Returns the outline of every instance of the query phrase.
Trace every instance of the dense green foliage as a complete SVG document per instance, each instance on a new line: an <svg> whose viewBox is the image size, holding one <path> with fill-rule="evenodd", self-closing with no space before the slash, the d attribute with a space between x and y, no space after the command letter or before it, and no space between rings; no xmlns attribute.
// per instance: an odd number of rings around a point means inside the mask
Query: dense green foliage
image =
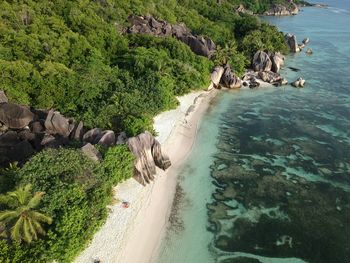
<svg viewBox="0 0 350 263"><path fill-rule="evenodd" d="M92 162L75 149L52 149L44 151L38 154L25 164L23 168L18 171L17 180L20 184L32 183L34 192L46 192L41 202L41 211L53 218L53 223L46 228L47 235L41 239L28 245L4 240L0 240L0 262L51 262L55 260L62 262L70 262L87 243L106 218L107 214L107 205L111 202L112 194L112 186L132 176L133 170L133 157L125 146L117 146L108 149L101 164Z"/></svg>
<svg viewBox="0 0 350 263"><path fill-rule="evenodd" d="M60 1L6 0L0 2L0 69L1 75L0 84L11 100L41 108L53 107L68 116L83 120L87 126L97 126L117 130L125 130L131 135L151 128L153 115L176 106L175 95L181 95L194 88L202 88L209 85L208 80L209 73L214 65L208 59L194 55L186 45L172 38L161 39L148 36L129 36L122 34L123 28L128 25L127 18L130 14L150 14L173 23L184 22L194 33L206 35L221 47L236 46L237 52L243 52L247 59L241 60L241 56L234 51L237 56L228 59L237 67L236 71L241 73L254 49L262 48L280 49L283 44L281 37L274 27L263 25L256 17L240 16L231 11L242 1L223 0L219 6L216 1L192 0L156 0L144 1L138 0ZM270 1L265 0L253 1L245 0L245 4L253 9L260 9L263 3L268 5L278 0ZM261 29L265 32L256 41L252 41ZM266 39L266 33L271 34L271 39ZM242 40L244 44L241 49Z"/></svg>
<svg viewBox="0 0 350 263"><path fill-rule="evenodd" d="M275 27L262 23L257 17L236 14L233 10L241 3L255 12L262 12L272 4L283 0L222 0L219 5L217 0L63 0L59 1L31 0L2 0L0 4L0 86L12 101L40 108L55 108L67 116L82 120L86 126L108 128L118 131L124 130L131 136L146 130L152 130L152 119L157 113L175 107L178 103L175 96L208 86L210 72L215 65L229 63L237 74L241 75L249 64L252 54L259 49L286 51L283 36ZM113 185L131 177L133 170L133 157L125 146L117 146L105 150L102 163L93 163L78 151L71 149L46 150L36 155L19 170L15 166L0 170L0 193L14 190L18 185L32 184L34 192L45 192L39 210L53 219L52 225L45 225L46 235L30 244L23 244L6 239L0 239L0 262L69 262L83 249L107 217L106 205L111 202ZM127 18L131 14L142 15L149 14L174 24L184 22L194 33L210 37L217 45L217 51L211 60L194 54L187 45L171 37L161 38L144 35L126 35L123 30L128 25Z"/></svg>

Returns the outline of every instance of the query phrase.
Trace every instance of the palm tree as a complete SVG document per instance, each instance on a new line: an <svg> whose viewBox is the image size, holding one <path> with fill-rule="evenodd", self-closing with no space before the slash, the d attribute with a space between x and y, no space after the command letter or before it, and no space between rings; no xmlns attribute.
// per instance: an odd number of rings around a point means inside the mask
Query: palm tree
<svg viewBox="0 0 350 263"><path fill-rule="evenodd" d="M24 241L28 243L38 239L38 234L45 235L45 231L43 228L42 223L52 224L52 218L34 210L39 206L39 204L45 192L37 192L33 195L31 191L32 185L28 184L4 195L0 195L0 204L6 205L11 210L0 211L0 221L1 225L0 228L4 232L9 234L11 239L19 242Z"/></svg>

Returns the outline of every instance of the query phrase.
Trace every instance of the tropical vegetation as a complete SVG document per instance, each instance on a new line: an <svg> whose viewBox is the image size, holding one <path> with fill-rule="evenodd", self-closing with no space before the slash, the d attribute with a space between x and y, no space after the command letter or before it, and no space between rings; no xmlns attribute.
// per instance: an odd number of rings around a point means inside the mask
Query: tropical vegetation
<svg viewBox="0 0 350 263"><path fill-rule="evenodd" d="M45 192L37 192L32 195L31 190L32 186L29 184L25 186L19 187L14 191L0 196L0 204L7 206L10 210L0 211L0 221L2 232L13 240L19 242L24 241L28 243L38 239L38 235L45 235L46 233L42 225L43 223L52 224L52 218L36 211Z"/></svg>
<svg viewBox="0 0 350 263"><path fill-rule="evenodd" d="M65 0L57 1L35 0L2 0L0 4L0 85L11 101L39 108L55 108L65 115L83 121L86 126L125 131L131 136L146 130L152 130L152 118L159 113L177 106L176 96L207 87L211 70L217 64L230 63L237 74L241 75L249 64L252 54L260 49L272 51L286 51L282 33L275 28L262 22L255 16L237 14L233 11L241 3L255 12L263 12L272 4L283 0L147 0ZM19 167L15 165L0 170L0 229L4 235L0 240L0 262L70 262L83 250L107 217L107 206L112 200L114 186L133 175L133 157L126 146L115 146L108 149L100 149L103 154L102 163L95 163L73 147L44 150ZM146 35L129 35L124 33L128 23L127 17L131 14L142 15L149 14L174 24L183 22L193 33L210 37L217 45L217 51L212 59L195 55L187 45L171 37L158 38Z"/></svg>

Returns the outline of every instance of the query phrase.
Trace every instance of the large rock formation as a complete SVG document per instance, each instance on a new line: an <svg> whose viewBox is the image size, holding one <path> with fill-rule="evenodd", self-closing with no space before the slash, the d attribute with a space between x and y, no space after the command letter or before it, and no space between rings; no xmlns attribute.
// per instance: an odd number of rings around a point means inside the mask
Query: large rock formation
<svg viewBox="0 0 350 263"><path fill-rule="evenodd" d="M168 157L162 152L160 144L150 133L146 131L137 136L128 139L127 144L130 150L136 158L135 163L134 176L137 181L143 185L145 185L154 179L154 177L156 174L156 166L164 170L165 170L172 165Z"/></svg>
<svg viewBox="0 0 350 263"><path fill-rule="evenodd" d="M103 130L100 128L94 128L86 132L83 136L83 142L86 143L97 144L102 137L103 135Z"/></svg>
<svg viewBox="0 0 350 263"><path fill-rule="evenodd" d="M109 147L115 145L116 141L116 137L114 131L110 130L107 130L102 133L102 136L98 142L98 144L99 144L105 147Z"/></svg>
<svg viewBox="0 0 350 263"><path fill-rule="evenodd" d="M183 42L189 46L193 52L199 55L207 57L211 57L214 52L216 47L214 43L211 39L205 37L192 34L188 28L183 24L172 25L166 22L167 21L158 20L151 16L144 16L146 17L132 15L128 19L131 25L127 30L128 33L137 34L150 34L156 36L172 36Z"/></svg>
<svg viewBox="0 0 350 263"><path fill-rule="evenodd" d="M280 73L279 72L281 68L284 64L284 59L285 59L283 55L279 52L275 52L270 55L270 58L272 62L272 66L271 70L276 73Z"/></svg>
<svg viewBox="0 0 350 263"><path fill-rule="evenodd" d="M211 75L212 86L217 89L224 88L232 89L236 88L240 88L242 84L240 78L235 75L229 64L228 64L224 66L226 67L219 66L215 67Z"/></svg>
<svg viewBox="0 0 350 263"><path fill-rule="evenodd" d="M272 62L268 54L263 51L257 51L254 56L253 59L252 64L254 71L270 71L272 67Z"/></svg>
<svg viewBox="0 0 350 263"><path fill-rule="evenodd" d="M272 84L277 84L275 85L282 84L283 80L283 78L280 74L270 71L259 71L258 74L259 78L265 82Z"/></svg>
<svg viewBox="0 0 350 263"><path fill-rule="evenodd" d="M45 123L46 131L50 134L58 134L64 137L68 137L73 129L74 129L74 125L71 124L69 120L59 113L52 110L50 110L45 121Z"/></svg>
<svg viewBox="0 0 350 263"><path fill-rule="evenodd" d="M224 72L224 68L221 66L216 66L211 74L211 80L214 86L214 88L218 88L220 83L221 78Z"/></svg>
<svg viewBox="0 0 350 263"><path fill-rule="evenodd" d="M285 40L288 47L289 47L290 51L295 53L300 51L299 45L298 45L297 41L296 36L289 33L288 32L285 36Z"/></svg>
<svg viewBox="0 0 350 263"><path fill-rule="evenodd" d="M264 12L264 15L271 16L281 16L296 15L299 13L299 9L297 5L293 2L287 5L277 4L272 6L268 11Z"/></svg>
<svg viewBox="0 0 350 263"><path fill-rule="evenodd" d="M284 63L284 57L280 52L269 53L269 54L263 51L257 51L254 56L252 62L253 71L248 71L244 76L243 81L245 82L245 86L254 87L258 87L256 79L260 79L265 82L278 86L283 85L288 83L279 73L280 69Z"/></svg>
<svg viewBox="0 0 350 263"><path fill-rule="evenodd" d="M30 110L29 108L24 106L5 102L0 104L0 122L5 125L9 128L16 129L20 129L30 125L28 124L34 120L34 115Z"/></svg>
<svg viewBox="0 0 350 263"><path fill-rule="evenodd" d="M6 166L10 162L16 161L23 162L33 154L45 148L55 148L69 144L71 140L77 140L81 145L90 143L93 144L99 144L108 147L116 144L116 137L114 132L110 130L104 130L96 128L89 131L84 135L84 127L83 122L76 123L73 119L66 118L58 112L53 110L48 111L35 109L7 102L7 98L3 92L0 92L0 97L1 101L0 106L0 166ZM86 147L89 151L89 146Z"/></svg>
<svg viewBox="0 0 350 263"><path fill-rule="evenodd" d="M221 86L227 88L232 89L241 87L241 81L233 72L230 66L231 65L226 65L224 69L224 72L221 78L220 83Z"/></svg>

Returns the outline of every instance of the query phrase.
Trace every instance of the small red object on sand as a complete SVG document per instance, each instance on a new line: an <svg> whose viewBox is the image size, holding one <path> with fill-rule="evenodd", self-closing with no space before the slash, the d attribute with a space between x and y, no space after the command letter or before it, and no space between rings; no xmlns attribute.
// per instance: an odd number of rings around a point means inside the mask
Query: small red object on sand
<svg viewBox="0 0 350 263"><path fill-rule="evenodd" d="M122 201L122 207L124 208L128 208L129 206L129 202L124 201L123 203Z"/></svg>

